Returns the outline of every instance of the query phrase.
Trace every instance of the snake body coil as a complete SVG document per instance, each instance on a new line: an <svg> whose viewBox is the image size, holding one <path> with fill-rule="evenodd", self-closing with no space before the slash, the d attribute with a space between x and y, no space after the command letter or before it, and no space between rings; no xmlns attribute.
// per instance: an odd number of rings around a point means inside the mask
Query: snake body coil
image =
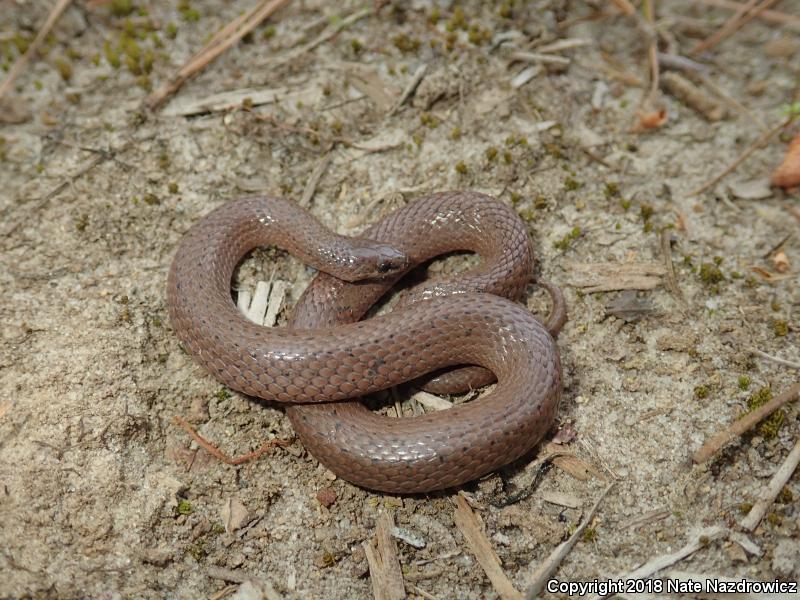
<svg viewBox="0 0 800 600"><path fill-rule="evenodd" d="M465 191L430 195L401 208L366 230L363 238L348 238L332 233L294 203L275 197L246 197L216 209L191 228L178 247L168 278L168 305L175 332L193 357L226 386L262 399L289 403L287 411L302 442L315 457L343 478L364 487L395 493L424 492L462 484L511 462L532 448L549 428L555 416L561 392L561 366L554 338L567 316L559 290L548 285L555 307L545 327L521 306L501 296L517 299L531 277L533 258L526 230L516 214L488 196ZM266 245L280 246L321 271L296 306L290 328L265 329L246 320L234 306L229 286L237 263L253 248ZM438 391L454 391L492 378L497 377L496 389L480 399L436 413L401 419L379 416L352 399L450 367L476 364L434 377L427 383ZM475 251L483 258L479 267L453 277L433 279L417 287L392 312L364 321L357 321L407 270L440 254L458 250Z"/></svg>

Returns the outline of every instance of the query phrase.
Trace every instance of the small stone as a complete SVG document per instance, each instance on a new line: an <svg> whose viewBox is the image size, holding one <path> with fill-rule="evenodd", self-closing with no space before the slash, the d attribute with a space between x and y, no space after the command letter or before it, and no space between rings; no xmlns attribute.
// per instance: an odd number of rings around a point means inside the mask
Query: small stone
<svg viewBox="0 0 800 600"><path fill-rule="evenodd" d="M338 497L336 491L331 487L326 487L321 489L317 492L316 497L319 502L322 506L326 508L330 508L336 501Z"/></svg>
<svg viewBox="0 0 800 600"><path fill-rule="evenodd" d="M248 522L249 518L247 509L241 501L237 498L233 497L228 500L224 505L221 511L221 515L225 528L226 532L231 533L239 529Z"/></svg>
<svg viewBox="0 0 800 600"><path fill-rule="evenodd" d="M740 181L732 183L728 186L729 192L736 198L744 200L758 200L772 197L773 192L770 186L770 182L769 178L763 178L746 181Z"/></svg>

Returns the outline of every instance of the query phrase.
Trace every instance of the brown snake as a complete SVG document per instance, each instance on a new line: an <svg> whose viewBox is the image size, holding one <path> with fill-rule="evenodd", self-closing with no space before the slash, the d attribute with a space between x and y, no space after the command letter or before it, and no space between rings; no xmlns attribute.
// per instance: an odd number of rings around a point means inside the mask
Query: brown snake
<svg viewBox="0 0 800 600"><path fill-rule="evenodd" d="M314 456L342 478L367 488L396 493L424 492L460 485L509 463L533 448L553 422L561 393L561 365L554 338L567 319L562 295L558 288L544 283L555 303L546 325L540 324L525 308L505 298L518 299L532 276L533 254L524 225L513 211L488 196L471 192L449 192L430 195L404 206L370 227L358 238L343 237L331 232L295 203L278 197L247 197L221 206L195 224L181 241L168 276L168 305L175 332L191 355L227 387L267 400L289 403L287 412L301 441ZM266 244L283 248L321 271L298 302L289 328L264 328L248 321L236 308L231 298L231 281L236 266L250 250ZM454 392L498 378L495 390L480 399L439 412L408 418L389 418L374 413L354 399L425 375L431 390ZM442 254L461 250L477 252L483 260L478 267L451 277L438 277L413 288L389 314L358 321L409 269ZM435 372L454 365L462 367L439 375Z"/></svg>

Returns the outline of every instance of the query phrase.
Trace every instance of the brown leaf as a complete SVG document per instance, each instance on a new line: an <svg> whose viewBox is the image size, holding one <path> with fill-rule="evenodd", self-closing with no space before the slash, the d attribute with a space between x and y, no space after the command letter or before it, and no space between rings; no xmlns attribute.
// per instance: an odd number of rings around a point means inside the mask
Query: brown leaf
<svg viewBox="0 0 800 600"><path fill-rule="evenodd" d="M783 161L772 174L772 181L773 185L784 188L790 188L800 186L800 131L790 143Z"/></svg>
<svg viewBox="0 0 800 600"><path fill-rule="evenodd" d="M636 124L633 128L633 132L643 132L659 128L665 124L668 118L667 112L664 108L656 111L644 111L638 110L637 113L638 120Z"/></svg>

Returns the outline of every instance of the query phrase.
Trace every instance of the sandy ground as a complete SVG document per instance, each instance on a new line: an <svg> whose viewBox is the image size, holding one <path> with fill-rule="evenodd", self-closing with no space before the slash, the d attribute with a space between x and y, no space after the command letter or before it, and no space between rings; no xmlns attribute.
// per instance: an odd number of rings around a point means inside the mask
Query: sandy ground
<svg viewBox="0 0 800 600"><path fill-rule="evenodd" d="M798 30L757 20L704 55L704 75L729 101L700 86L726 113L714 122L671 93L657 97L669 120L654 132L632 133L648 79L645 43L631 20L620 16L588 21L592 3L558 1L390 3L313 48L304 47L363 6L314 0L293 3L191 81L157 114L140 110L148 86L158 87L215 31L249 4L196 1L179 3L131 2L97 8L73 7L66 12L39 57L24 71L0 112L0 598L208 598L236 582L219 569L264 579L283 598L368 598L373 596L361 543L372 536L382 510L425 545L397 544L411 598L498 598L453 521L455 492L400 498L367 492L334 477L296 443L238 467L223 464L200 448L173 420L180 415L232 457L292 434L284 412L222 389L181 350L166 315L164 279L181 233L212 208L240 194L266 190L300 198L314 169L329 159L309 206L325 223L352 234L394 207L430 191L471 187L514 205L529 225L543 276L565 286L571 319L559 340L566 384L557 426L575 431L567 447L590 471L553 467L534 483L536 454L465 488L509 577L522 591L537 565L574 529L610 480L618 481L585 533L556 573L561 580L580 581L626 573L650 558L679 549L703 526L734 529L800 435L797 405L786 406L780 427L772 420L704 466L691 465L690 455L709 437L747 410L747 399L766 386L776 394L796 380L797 371L750 354L748 347L798 362L798 200L764 183L785 152L785 137L776 136L728 177L698 196L689 193L721 171L766 129L778 125L797 90L800 56ZM754 533L748 550L724 536L677 565L683 571L740 578L797 580L800 575L800 482L795 475ZM666 227L682 302L660 275L650 291L591 293L576 287L579 266L596 262L665 264L661 240ZM718 28L729 13L666 1L658 13L664 43L682 55ZM44 3L3 0L0 4L0 58L6 70L47 15ZM259 251L240 271L239 286L274 276L289 283L292 301L310 280L311 272L283 254ZM264 105L191 116L178 114L191 101L242 88L277 91ZM518 88L510 81L533 63L510 62L514 50L534 51L561 38L590 40L540 67ZM769 255L782 240L792 271L769 282L752 267L777 273ZM396 112L391 111L420 65L428 69L415 94ZM652 308L630 322L623 308L634 302ZM532 289L529 306L546 311L546 296ZM316 497L330 487L337 499L328 509ZM798 4L786 1L777 7L797 13Z"/></svg>

